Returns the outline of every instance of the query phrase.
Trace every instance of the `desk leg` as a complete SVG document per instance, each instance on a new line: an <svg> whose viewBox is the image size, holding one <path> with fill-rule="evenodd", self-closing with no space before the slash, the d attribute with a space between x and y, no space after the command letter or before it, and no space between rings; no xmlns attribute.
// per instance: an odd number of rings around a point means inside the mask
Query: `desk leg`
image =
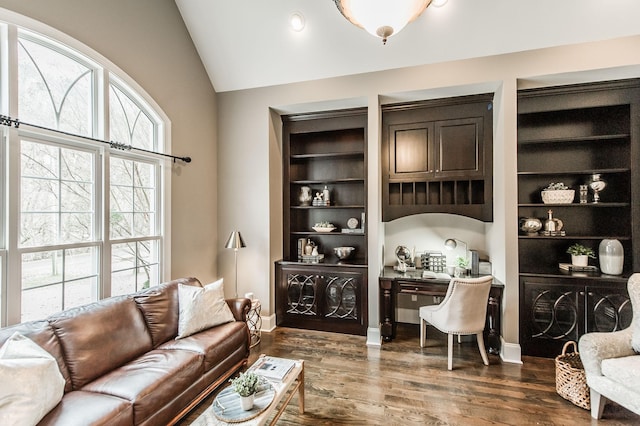
<svg viewBox="0 0 640 426"><path fill-rule="evenodd" d="M393 336L395 306L393 298L392 282L387 280L380 280L380 300L381 334L383 341L388 342L392 340Z"/></svg>

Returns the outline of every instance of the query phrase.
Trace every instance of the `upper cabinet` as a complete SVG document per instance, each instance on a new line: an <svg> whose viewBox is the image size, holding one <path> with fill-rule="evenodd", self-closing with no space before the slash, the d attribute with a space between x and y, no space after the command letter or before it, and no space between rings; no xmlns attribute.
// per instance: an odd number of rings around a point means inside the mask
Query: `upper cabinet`
<svg viewBox="0 0 640 426"><path fill-rule="evenodd" d="M383 179L383 221L390 221L400 217L421 213L450 213L463 215L484 221L493 221L492 162L492 106L493 94L480 95L416 103L387 105L383 107L382 159Z"/></svg>

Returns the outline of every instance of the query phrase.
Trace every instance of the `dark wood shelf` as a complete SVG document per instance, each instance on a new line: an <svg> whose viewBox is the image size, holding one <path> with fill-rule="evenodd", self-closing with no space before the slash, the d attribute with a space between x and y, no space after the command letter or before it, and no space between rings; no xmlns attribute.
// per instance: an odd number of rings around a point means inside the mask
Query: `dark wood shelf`
<svg viewBox="0 0 640 426"><path fill-rule="evenodd" d="M547 171L543 170L537 171L521 171L517 172L518 176L534 176L565 175L572 175L570 176L579 175L606 174L624 173L628 173L632 170L629 168L608 168L606 169L591 169L554 171Z"/></svg>
<svg viewBox="0 0 640 426"><path fill-rule="evenodd" d="M364 183L366 179L357 177L359 178L341 178L337 179L329 178L325 179L303 180L291 180L289 184L296 185L318 185L329 184L352 183Z"/></svg>
<svg viewBox="0 0 640 426"><path fill-rule="evenodd" d="M578 208L609 208L630 207L630 202L601 202L595 203L591 202L587 203L577 203L555 203L551 204L539 203L524 203L518 204L518 207L551 207L555 208L559 207Z"/></svg>
<svg viewBox="0 0 640 426"><path fill-rule="evenodd" d="M295 209L310 210L317 209L321 210L326 209L363 209L366 207L363 205L331 205L329 206L290 206L291 209Z"/></svg>
<svg viewBox="0 0 640 426"><path fill-rule="evenodd" d="M301 154L291 155L290 158L292 160L305 160L309 159L314 160L320 160L324 159L329 160L340 158L363 157L365 152L361 151L356 151L354 152L333 152L310 154Z"/></svg>
<svg viewBox="0 0 640 426"><path fill-rule="evenodd" d="M596 240L609 239L613 238L622 241L630 241L632 237L628 236L615 236L607 235L609 236L579 235L553 236L539 235L535 236L523 235L519 235L518 238L528 240Z"/></svg>
<svg viewBox="0 0 640 426"><path fill-rule="evenodd" d="M605 141L617 139L626 139L630 137L630 134L623 133L625 134L611 134L603 135L581 136L570 137L552 138L531 139L523 140L518 140L518 144L522 145L533 144L551 144L577 142L590 142Z"/></svg>
<svg viewBox="0 0 640 426"><path fill-rule="evenodd" d="M352 237L365 236L365 233L343 233L339 231L333 232L326 232L306 231L291 231L291 234L297 236L305 236L309 235L324 236L339 236Z"/></svg>

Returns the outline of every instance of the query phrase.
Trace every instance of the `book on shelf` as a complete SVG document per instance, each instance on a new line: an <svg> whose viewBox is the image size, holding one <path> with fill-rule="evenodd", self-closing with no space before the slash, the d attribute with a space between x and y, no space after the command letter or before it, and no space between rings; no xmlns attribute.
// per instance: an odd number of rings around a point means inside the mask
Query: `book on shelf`
<svg viewBox="0 0 640 426"><path fill-rule="evenodd" d="M424 270L422 273L422 277L424 278L437 279L443 279L450 280L452 276L447 273L443 272L436 272L428 270Z"/></svg>
<svg viewBox="0 0 640 426"><path fill-rule="evenodd" d="M568 263L559 263L559 268L563 270L569 271L586 272L597 272L598 268L595 266L589 265L585 266L581 266L575 265Z"/></svg>
<svg viewBox="0 0 640 426"><path fill-rule="evenodd" d="M262 356L256 363L253 369L253 372L264 377L281 381L294 366L295 364L295 360L269 356Z"/></svg>

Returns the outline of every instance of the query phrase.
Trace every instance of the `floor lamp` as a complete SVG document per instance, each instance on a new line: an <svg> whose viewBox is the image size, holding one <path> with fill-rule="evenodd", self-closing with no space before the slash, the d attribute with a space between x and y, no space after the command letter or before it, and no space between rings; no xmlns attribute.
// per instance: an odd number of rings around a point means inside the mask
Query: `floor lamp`
<svg viewBox="0 0 640 426"><path fill-rule="evenodd" d="M245 243L239 231L232 231L225 245L225 248L234 249L235 265L235 290L234 297L237 297L237 293L238 285L237 287L238 278L237 261L237 257L238 249L246 247Z"/></svg>

